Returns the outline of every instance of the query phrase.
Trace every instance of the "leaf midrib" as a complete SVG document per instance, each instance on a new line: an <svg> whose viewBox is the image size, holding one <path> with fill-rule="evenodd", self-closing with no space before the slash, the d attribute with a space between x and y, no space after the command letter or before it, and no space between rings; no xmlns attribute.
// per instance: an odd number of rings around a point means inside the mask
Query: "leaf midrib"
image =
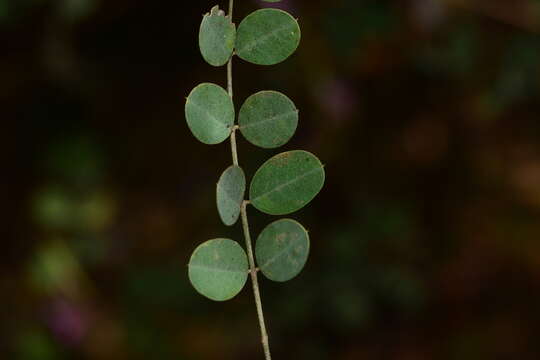
<svg viewBox="0 0 540 360"><path fill-rule="evenodd" d="M317 168L310 170L299 176L284 183L279 185L272 189L250 200L253 202L256 201L261 198L265 197L272 193L279 191L285 187L290 185L314 173L322 170L322 167L317 167Z"/></svg>
<svg viewBox="0 0 540 360"><path fill-rule="evenodd" d="M210 266L198 265L190 264L189 267L191 268L200 269L208 271L212 271L219 272L228 273L243 274L244 272L245 271L238 270L234 270L218 268L208 267Z"/></svg>
<svg viewBox="0 0 540 360"><path fill-rule="evenodd" d="M244 129L263 124L273 121L276 121L280 119L285 118L291 115L298 113L298 110L295 109L295 110L275 115L274 116L257 121L248 123L249 124L241 125L240 128L241 130Z"/></svg>

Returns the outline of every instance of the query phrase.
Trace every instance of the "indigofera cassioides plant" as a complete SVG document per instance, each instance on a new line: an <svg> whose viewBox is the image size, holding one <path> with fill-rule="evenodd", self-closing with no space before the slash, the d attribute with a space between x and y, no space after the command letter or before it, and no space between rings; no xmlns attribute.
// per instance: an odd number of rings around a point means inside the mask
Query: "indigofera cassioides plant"
<svg viewBox="0 0 540 360"><path fill-rule="evenodd" d="M285 218L272 222L259 234L253 251L247 213L248 204L268 215L287 215L304 207L317 195L323 186L325 178L324 167L316 156L304 150L287 151L274 156L262 164L250 181L248 192L246 178L239 164L236 137L238 131L253 145L268 149L277 148L287 143L295 133L300 113L292 100L280 92L267 90L255 93L245 100L237 114L233 102L232 60L234 55L245 61L259 65L272 65L282 62L295 52L299 44L301 35L298 23L288 12L272 8L256 10L241 21L237 29L232 20L234 0L229 0L229 9L227 14L216 5L203 17L199 34L199 48L205 61L216 67L227 65L227 90L213 83L203 83L195 87L186 99L185 115L189 129L198 140L209 145L218 144L230 138L232 158L232 164L222 174L217 183L216 196L218 214L225 225L231 226L241 219L245 241L245 250L234 240L222 238L212 239L201 244L194 251L189 262L188 271L189 279L198 292L210 299L220 301L231 299L241 291L249 275L251 279L260 328L264 353L267 360L271 359L257 275L259 271L270 280L282 282L292 279L301 271L307 261L310 245L308 233L302 225L294 220Z"/></svg>

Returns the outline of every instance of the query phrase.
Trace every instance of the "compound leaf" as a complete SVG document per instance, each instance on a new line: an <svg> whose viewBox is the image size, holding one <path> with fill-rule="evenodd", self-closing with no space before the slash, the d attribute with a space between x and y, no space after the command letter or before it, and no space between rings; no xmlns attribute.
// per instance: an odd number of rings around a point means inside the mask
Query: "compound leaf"
<svg viewBox="0 0 540 360"><path fill-rule="evenodd" d="M216 196L218 212L224 224L229 226L234 224L238 219L240 212L242 202L244 198L246 183L244 172L239 166L232 165L223 172L216 186Z"/></svg>
<svg viewBox="0 0 540 360"><path fill-rule="evenodd" d="M225 13L216 5L211 10L211 12L204 15L200 28L199 35L199 48L204 59L210 64L214 66L221 66L226 64L232 55L234 47L236 35L236 29L229 16L225 16Z"/></svg>
<svg viewBox="0 0 540 360"><path fill-rule="evenodd" d="M319 159L312 154L302 150L295 150L276 155L263 164L256 172L250 185L250 202L257 209L270 215L284 215L298 210L307 204L316 196L323 186L325 177L324 168Z"/></svg>
<svg viewBox="0 0 540 360"><path fill-rule="evenodd" d="M281 282L290 280L300 273L307 260L309 252L309 237L307 232L301 224L291 219L281 219L270 224L262 231L257 240L255 252L258 266L261 271L268 279Z"/></svg>
<svg viewBox="0 0 540 360"><path fill-rule="evenodd" d="M239 293L245 284L248 274L248 262L246 254L241 246L233 240L219 238L205 242L196 248L191 257L189 264L189 278L191 283L198 292L212 300L219 301L229 300Z"/></svg>
<svg viewBox="0 0 540 360"><path fill-rule="evenodd" d="M283 61L293 54L299 44L301 35L298 23L290 14L282 10L276 9L269 8L258 10L247 16L240 24L238 28L236 42L236 52L239 57L249 62L260 65L273 65Z"/></svg>
<svg viewBox="0 0 540 360"><path fill-rule="evenodd" d="M246 139L253 144L265 148L276 148L288 142L295 132L298 124L298 111L295 105L288 97L281 93L274 91L262 91L251 96L245 101L240 110L238 121L240 130Z"/></svg>
<svg viewBox="0 0 540 360"><path fill-rule="evenodd" d="M234 122L235 112L233 104L231 99L227 92L220 86L210 83L203 83L194 88L186 100L185 110L185 114L188 125L194 136L200 141L206 144L217 144L222 142L229 137Z"/></svg>

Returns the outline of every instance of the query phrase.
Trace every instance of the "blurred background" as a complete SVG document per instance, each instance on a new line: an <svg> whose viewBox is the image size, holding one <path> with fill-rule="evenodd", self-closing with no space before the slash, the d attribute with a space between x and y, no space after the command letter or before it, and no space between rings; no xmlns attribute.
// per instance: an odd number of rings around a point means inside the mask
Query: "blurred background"
<svg viewBox="0 0 540 360"><path fill-rule="evenodd" d="M262 67L235 60L234 75L237 107L253 92L270 89L287 93L302 112L297 134L284 148L272 150L257 149L239 137L240 161L249 178L267 158L281 151L302 148L317 154L326 165L327 183L317 198L306 208L291 215L311 230L311 255L303 272L287 284L261 280L262 296L274 359L522 359L540 359L540 298L540 0L310 0L289 0L275 5L253 0L236 0L235 22L261 6L284 7L299 19L304 37L296 54L278 66ZM228 142L214 146L201 145L190 133L184 119L184 98L199 82L225 83L226 69L208 66L198 52L197 35L202 16L218 1L86 0L0 0L0 98L6 130L0 133L0 151L5 168L2 190L5 245L0 255L0 358L20 360L263 359L256 314L250 284L232 301L217 304L197 294L188 282L186 265L195 246L212 237L230 237L244 243L239 225L229 228L221 224L215 208L215 182L231 161ZM253 236L274 218L249 210Z"/></svg>

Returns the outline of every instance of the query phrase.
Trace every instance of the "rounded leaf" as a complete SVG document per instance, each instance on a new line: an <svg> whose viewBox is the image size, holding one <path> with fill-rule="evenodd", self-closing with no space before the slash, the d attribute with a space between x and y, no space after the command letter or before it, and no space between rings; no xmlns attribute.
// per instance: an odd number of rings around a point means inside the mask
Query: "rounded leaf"
<svg viewBox="0 0 540 360"><path fill-rule="evenodd" d="M248 141L257 146L265 148L275 148L287 143L294 134L296 130L298 122L298 111L295 105L288 97L281 93L274 91L262 91L251 96L245 101L240 110L238 121L239 127L241 132Z"/></svg>
<svg viewBox="0 0 540 360"><path fill-rule="evenodd" d="M302 150L283 152L271 158L260 167L255 174L250 186L250 202L254 207L263 212L273 215L284 215L298 210L307 204L316 196L323 186L325 177L324 168L319 159L312 154Z"/></svg>
<svg viewBox="0 0 540 360"><path fill-rule="evenodd" d="M244 198L246 183L244 172L239 166L232 165L223 172L216 186L216 196L218 212L224 224L229 226L235 224L239 216L242 202Z"/></svg>
<svg viewBox="0 0 540 360"><path fill-rule="evenodd" d="M269 8L258 10L247 16L240 24L238 28L236 40L236 52L239 57L249 62L260 65L272 65L283 61L293 54L299 44L301 35L298 23L290 14L282 10L276 9Z"/></svg>
<svg viewBox="0 0 540 360"><path fill-rule="evenodd" d="M229 300L239 293L245 284L248 274L248 262L246 254L242 247L236 242L232 240L219 238L207 241L196 248L191 257L189 264L189 278L191 283L198 292L212 300L219 301Z"/></svg>
<svg viewBox="0 0 540 360"><path fill-rule="evenodd" d="M229 137L234 122L235 112L233 103L227 92L220 86L210 83L203 83L194 88L186 100L185 110L185 114L188 125L194 136L200 141L206 144L217 144L222 142Z"/></svg>
<svg viewBox="0 0 540 360"><path fill-rule="evenodd" d="M283 282L291 279L298 275L304 266L307 260L310 246L308 233L304 227L299 223L290 219L281 219L270 224L262 231L257 240L255 252L258 266L262 273L270 280Z"/></svg>
<svg viewBox="0 0 540 360"><path fill-rule="evenodd" d="M200 28L199 35L199 46L202 56L210 65L217 66L221 66L226 64L232 55L234 47L236 35L236 29L229 16L225 16L225 13L216 5L211 10L211 12L204 15Z"/></svg>

